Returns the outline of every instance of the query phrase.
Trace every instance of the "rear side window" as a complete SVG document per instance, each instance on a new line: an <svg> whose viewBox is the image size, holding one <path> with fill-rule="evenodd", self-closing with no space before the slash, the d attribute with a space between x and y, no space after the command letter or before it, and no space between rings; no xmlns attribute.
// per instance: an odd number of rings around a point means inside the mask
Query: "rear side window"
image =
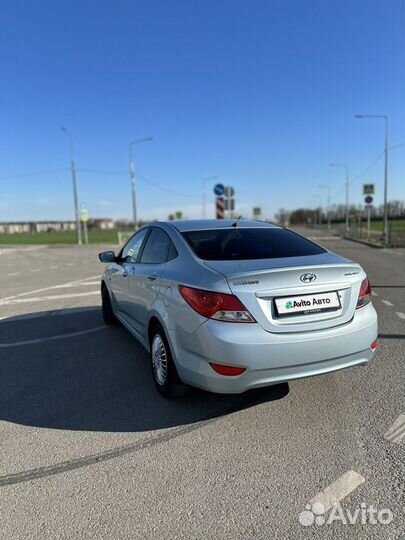
<svg viewBox="0 0 405 540"><path fill-rule="evenodd" d="M153 227L147 241L141 256L140 262L152 264L163 263L167 261L171 252L172 243L169 237L161 228Z"/></svg>
<svg viewBox="0 0 405 540"><path fill-rule="evenodd" d="M182 232L183 236L194 252L199 258L207 260L238 260L282 258L314 255L325 253L324 249L299 235L285 229L269 228L239 228L237 229L213 229Z"/></svg>

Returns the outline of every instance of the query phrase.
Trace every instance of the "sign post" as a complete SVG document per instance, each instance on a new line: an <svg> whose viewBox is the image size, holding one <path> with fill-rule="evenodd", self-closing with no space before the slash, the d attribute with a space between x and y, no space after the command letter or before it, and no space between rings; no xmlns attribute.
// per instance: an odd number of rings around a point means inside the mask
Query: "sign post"
<svg viewBox="0 0 405 540"><path fill-rule="evenodd" d="M224 219L225 215L225 212L229 212L229 217L232 218L233 212L235 209L235 198L234 200L235 189L230 186L225 187L223 184L219 183L214 186L214 193L216 196L216 219Z"/></svg>
<svg viewBox="0 0 405 540"><path fill-rule="evenodd" d="M216 219L224 219L224 200L223 195L225 190L225 186L221 183L217 183L214 187L213 189L214 193L216 196L215 202L216 212Z"/></svg>
<svg viewBox="0 0 405 540"><path fill-rule="evenodd" d="M87 223L89 218L88 211L87 207L85 202L82 202L80 206L80 220L83 224L83 228L85 244L87 245L89 243L88 238L88 228Z"/></svg>
<svg viewBox="0 0 405 540"><path fill-rule="evenodd" d="M370 233L371 217L371 205L367 205L367 238L369 241L370 237Z"/></svg>
<svg viewBox="0 0 405 540"><path fill-rule="evenodd" d="M216 200L216 219L224 219L224 218L225 210L224 212L225 207L224 202L224 198L222 197L217 197Z"/></svg>
<svg viewBox="0 0 405 540"><path fill-rule="evenodd" d="M371 210L373 201L373 197L371 195L367 195L364 200L366 205L367 217L367 238L369 241L370 237L371 219ZM365 190L364 188L368 185L364 185L363 188L363 193ZM368 186L373 186L373 192L374 190L374 185L370 185Z"/></svg>

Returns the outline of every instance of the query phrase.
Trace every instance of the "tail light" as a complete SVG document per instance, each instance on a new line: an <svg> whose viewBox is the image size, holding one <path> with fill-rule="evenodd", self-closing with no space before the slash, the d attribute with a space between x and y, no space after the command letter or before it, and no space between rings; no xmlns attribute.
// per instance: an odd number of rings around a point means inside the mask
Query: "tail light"
<svg viewBox="0 0 405 540"><path fill-rule="evenodd" d="M378 345L378 338L373 341L374 342L370 345L370 349L374 352L377 349Z"/></svg>
<svg viewBox="0 0 405 540"><path fill-rule="evenodd" d="M184 299L196 312L205 317L222 321L232 322L251 323L257 322L238 298L231 294L226 294L192 288L184 286L179 286L179 291Z"/></svg>
<svg viewBox="0 0 405 540"><path fill-rule="evenodd" d="M362 307L363 307L368 304L371 300L371 286L369 281L367 277L362 281L361 285L358 299L356 309Z"/></svg>

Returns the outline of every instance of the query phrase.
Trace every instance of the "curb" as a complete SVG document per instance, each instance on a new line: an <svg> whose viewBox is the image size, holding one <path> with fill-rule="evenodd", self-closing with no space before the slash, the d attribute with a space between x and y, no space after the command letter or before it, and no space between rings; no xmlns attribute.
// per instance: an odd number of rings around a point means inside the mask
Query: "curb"
<svg viewBox="0 0 405 540"><path fill-rule="evenodd" d="M379 244L373 243L365 240L357 239L351 237L345 236L342 237L346 240L348 240L357 243L358 243L371 247L379 249L382 249L386 246Z"/></svg>

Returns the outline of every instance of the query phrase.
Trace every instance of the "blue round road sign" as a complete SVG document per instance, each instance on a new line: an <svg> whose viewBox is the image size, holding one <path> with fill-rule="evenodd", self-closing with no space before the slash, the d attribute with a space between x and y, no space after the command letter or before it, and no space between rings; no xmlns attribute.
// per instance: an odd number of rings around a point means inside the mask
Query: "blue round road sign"
<svg viewBox="0 0 405 540"><path fill-rule="evenodd" d="M214 194L217 196L221 196L223 195L225 190L225 186L223 184L219 183L214 186Z"/></svg>
<svg viewBox="0 0 405 540"><path fill-rule="evenodd" d="M365 197L365 203L368 204L372 204L373 201L373 197L369 195Z"/></svg>

